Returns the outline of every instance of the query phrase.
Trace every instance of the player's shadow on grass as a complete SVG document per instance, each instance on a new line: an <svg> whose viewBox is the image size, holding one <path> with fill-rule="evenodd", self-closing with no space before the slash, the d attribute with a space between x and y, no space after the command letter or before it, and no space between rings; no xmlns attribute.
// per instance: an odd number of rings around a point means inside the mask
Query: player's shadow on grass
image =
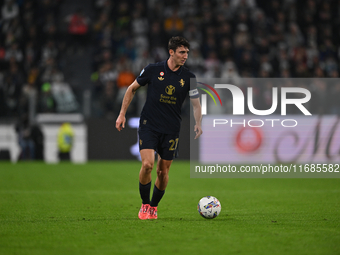
<svg viewBox="0 0 340 255"><path fill-rule="evenodd" d="M166 217L160 218L157 220L174 221L182 221L184 222L189 221L193 222L194 221L227 221L233 220L233 219L227 216L219 216L219 217L212 219L206 219L202 217L192 218L188 218L182 217L184 218L170 217Z"/></svg>
<svg viewBox="0 0 340 255"><path fill-rule="evenodd" d="M49 223L58 222L93 222L100 221L98 222L106 221L111 222L109 221L114 221L121 220L121 218L92 218L88 217L78 218L73 218L53 217L47 217L49 218L38 219L34 219L24 220L20 219L14 220L7 220L7 222L15 223L19 222L26 223L44 223L51 222Z"/></svg>

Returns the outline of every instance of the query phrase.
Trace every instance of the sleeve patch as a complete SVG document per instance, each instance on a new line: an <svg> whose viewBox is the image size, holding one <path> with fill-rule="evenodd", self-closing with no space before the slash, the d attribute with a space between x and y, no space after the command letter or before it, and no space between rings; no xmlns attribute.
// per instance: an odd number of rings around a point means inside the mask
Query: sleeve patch
<svg viewBox="0 0 340 255"><path fill-rule="evenodd" d="M193 89L189 91L189 97L193 97L199 95L199 93L197 89Z"/></svg>

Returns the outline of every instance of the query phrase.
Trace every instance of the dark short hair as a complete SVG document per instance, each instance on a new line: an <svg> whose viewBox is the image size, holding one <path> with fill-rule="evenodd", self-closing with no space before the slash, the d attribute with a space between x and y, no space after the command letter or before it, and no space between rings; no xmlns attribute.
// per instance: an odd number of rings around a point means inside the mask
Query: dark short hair
<svg viewBox="0 0 340 255"><path fill-rule="evenodd" d="M168 50L172 49L172 50L176 51L176 49L182 46L186 47L186 48L190 49L190 43L184 38L180 36L175 36L177 37L172 37L169 41L168 46Z"/></svg>

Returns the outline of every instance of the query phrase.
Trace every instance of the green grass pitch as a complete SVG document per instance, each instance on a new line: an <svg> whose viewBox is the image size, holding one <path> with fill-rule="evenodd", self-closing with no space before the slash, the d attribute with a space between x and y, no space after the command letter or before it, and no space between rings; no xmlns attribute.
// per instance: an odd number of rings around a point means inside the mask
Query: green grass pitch
<svg viewBox="0 0 340 255"><path fill-rule="evenodd" d="M138 191L138 175L140 162L111 161L113 162L93 162L82 165L67 163L52 165L41 163L0 163L0 255L15 254L137 254L248 254L340 254L340 179L190 179L189 162L175 161L170 171L169 185L158 209L158 220L148 221L140 221L137 216L141 202ZM221 213L217 218L210 220L202 218L197 211L197 204L202 196L214 195L221 201L222 209ZM153 171L153 181L156 175Z"/></svg>

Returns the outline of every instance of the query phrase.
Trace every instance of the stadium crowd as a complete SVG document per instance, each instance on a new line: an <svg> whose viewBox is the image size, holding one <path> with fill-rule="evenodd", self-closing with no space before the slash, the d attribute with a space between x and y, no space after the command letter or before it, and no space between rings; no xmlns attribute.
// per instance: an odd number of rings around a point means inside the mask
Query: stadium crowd
<svg viewBox="0 0 340 255"><path fill-rule="evenodd" d="M36 100L36 108L38 112L72 112L80 110L72 95L72 89L63 78L63 63L59 57L63 54L74 54L79 49L81 54L89 54L80 50L89 45L92 49L92 74L87 74L93 83L92 100L97 107L93 114L113 119L118 112L122 97L127 87L147 64L163 60L168 57L166 45L169 38L175 35L181 35L187 38L191 44L190 56L186 64L199 78L224 78L236 83L242 77L271 78L339 78L340 38L340 0L273 0L269 1L261 0L181 0L174 1L146 0L128 0L124 1L102 0L92 0L92 13L84 13L81 8L68 17L60 17L61 0L1 0L0 49L0 116L20 116L27 113L29 98ZM329 86L321 82L306 85L314 96L311 112L323 114L329 113L340 114L340 84L335 83ZM270 101L271 85L256 87L254 94L256 101L260 103ZM146 92L141 88L128 114L135 116L140 109ZM60 19L69 25L66 34L62 32ZM67 101L59 95L69 94Z"/></svg>

